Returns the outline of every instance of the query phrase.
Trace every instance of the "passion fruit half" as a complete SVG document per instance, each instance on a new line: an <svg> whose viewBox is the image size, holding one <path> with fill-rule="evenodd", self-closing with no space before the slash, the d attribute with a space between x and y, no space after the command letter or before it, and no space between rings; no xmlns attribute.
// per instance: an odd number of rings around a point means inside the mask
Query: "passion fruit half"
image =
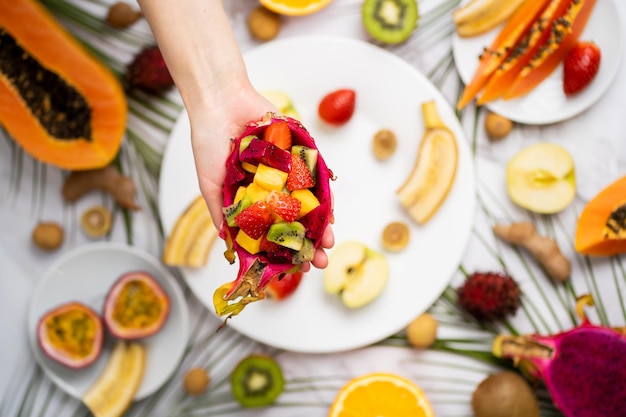
<svg viewBox="0 0 626 417"><path fill-rule="evenodd" d="M158 332L167 320L170 308L170 301L169 297L157 280L147 272L141 271L133 271L123 275L113 284L106 297L104 307L104 321L108 329L115 337L126 340L133 340L148 337Z"/></svg>
<svg viewBox="0 0 626 417"><path fill-rule="evenodd" d="M48 311L40 318L37 329L37 335L40 346L44 353L54 360L70 368L77 369L86 367L93 363L100 355L102 348L104 331L101 318L94 310L82 303L74 301L57 306Z"/></svg>

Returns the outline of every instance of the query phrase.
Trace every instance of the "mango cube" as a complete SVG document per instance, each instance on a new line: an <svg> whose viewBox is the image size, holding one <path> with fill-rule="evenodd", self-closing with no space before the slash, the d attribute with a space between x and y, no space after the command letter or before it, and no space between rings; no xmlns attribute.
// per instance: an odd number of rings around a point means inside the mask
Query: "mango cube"
<svg viewBox="0 0 626 417"><path fill-rule="evenodd" d="M258 239L254 239L249 236L241 230L239 230L236 236L235 240L240 246L251 254L255 254L260 252L260 245L262 237Z"/></svg>
<svg viewBox="0 0 626 417"><path fill-rule="evenodd" d="M258 201L265 201L266 197L269 195L270 191L264 188L253 182L246 187L246 194L251 198L253 202Z"/></svg>
<svg viewBox="0 0 626 417"><path fill-rule="evenodd" d="M253 181L255 183L261 187L267 190L272 190L281 191L285 187L288 175L288 173L268 166L264 164L259 164L255 173Z"/></svg>
<svg viewBox="0 0 626 417"><path fill-rule="evenodd" d="M308 189L301 189L299 190L294 190L291 192L291 196L297 199L301 202L301 206L298 218L302 217L320 205L320 203L316 196Z"/></svg>

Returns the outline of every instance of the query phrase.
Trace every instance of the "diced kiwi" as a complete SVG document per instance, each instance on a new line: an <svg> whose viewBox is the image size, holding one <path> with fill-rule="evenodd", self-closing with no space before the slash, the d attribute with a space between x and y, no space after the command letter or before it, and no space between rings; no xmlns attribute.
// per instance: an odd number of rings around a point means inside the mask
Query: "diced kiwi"
<svg viewBox="0 0 626 417"><path fill-rule="evenodd" d="M365 29L374 39L386 44L397 44L406 40L412 33L417 26L417 22L419 17L417 0L365 0L362 4L362 18Z"/></svg>
<svg viewBox="0 0 626 417"><path fill-rule="evenodd" d="M295 221L293 222L278 222L271 225L267 233L267 240L289 248L298 251L302 249L304 242L306 230L302 223Z"/></svg>
<svg viewBox="0 0 626 417"><path fill-rule="evenodd" d="M316 177L316 169L318 154L318 150L302 145L294 145L291 150L292 154L297 154L302 158L306 165L314 181Z"/></svg>
<svg viewBox="0 0 626 417"><path fill-rule="evenodd" d="M284 387L284 379L281 367L274 359L268 356L260 354L253 354L240 361L231 374L231 387L232 393L236 401L244 407L260 407L272 404L282 392Z"/></svg>
<svg viewBox="0 0 626 417"><path fill-rule="evenodd" d="M237 214L238 214L253 203L252 199L246 193L241 199L230 205L222 209L223 212L228 225L232 227L237 226L234 219Z"/></svg>
<svg viewBox="0 0 626 417"><path fill-rule="evenodd" d="M310 239L304 238L302 247L299 251L295 252L292 256L292 263L297 264L301 264L307 262L312 261L314 256L315 250L313 243Z"/></svg>

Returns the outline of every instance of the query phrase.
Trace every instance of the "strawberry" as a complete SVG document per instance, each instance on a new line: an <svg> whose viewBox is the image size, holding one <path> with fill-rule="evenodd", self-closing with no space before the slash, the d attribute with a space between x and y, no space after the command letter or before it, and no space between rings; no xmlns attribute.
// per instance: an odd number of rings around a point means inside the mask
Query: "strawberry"
<svg viewBox="0 0 626 417"><path fill-rule="evenodd" d="M579 92L589 85L596 75L599 69L601 58L601 53L599 48L595 43L588 41L582 41L577 43L567 55L564 60L563 65L563 90L566 95L571 95Z"/></svg>
<svg viewBox="0 0 626 417"><path fill-rule="evenodd" d="M303 159L298 155L292 153L292 166L287 178L286 185L288 190L291 191L300 189L304 189L312 187L315 183L307 166Z"/></svg>
<svg viewBox="0 0 626 417"><path fill-rule="evenodd" d="M293 273L288 273L282 276L278 276L271 280L265 290L266 294L273 299L282 300L294 293L298 287L304 274L300 271Z"/></svg>
<svg viewBox="0 0 626 417"><path fill-rule="evenodd" d="M274 191L271 191L266 200L269 207L273 212L287 222L292 222L297 219L299 213L301 208L301 201L286 193Z"/></svg>
<svg viewBox="0 0 626 417"><path fill-rule="evenodd" d="M267 258L271 262L288 263L292 263L292 252L290 249L276 243L269 241L264 235L260 242L260 250L266 253Z"/></svg>
<svg viewBox="0 0 626 417"><path fill-rule="evenodd" d="M273 217L272 213L267 205L264 201L257 201L235 216L234 221L241 230L253 239L258 239L262 237L273 223Z"/></svg>
<svg viewBox="0 0 626 417"><path fill-rule="evenodd" d="M355 102L356 94L354 90L350 89L339 89L328 94L319 102L318 111L319 117L324 121L330 124L337 125L341 125L347 123L351 118L355 109Z"/></svg>
<svg viewBox="0 0 626 417"><path fill-rule="evenodd" d="M270 124L266 130L263 138L267 141L284 150L289 150L292 146L292 141L291 132L288 125L286 121L277 121L277 122Z"/></svg>

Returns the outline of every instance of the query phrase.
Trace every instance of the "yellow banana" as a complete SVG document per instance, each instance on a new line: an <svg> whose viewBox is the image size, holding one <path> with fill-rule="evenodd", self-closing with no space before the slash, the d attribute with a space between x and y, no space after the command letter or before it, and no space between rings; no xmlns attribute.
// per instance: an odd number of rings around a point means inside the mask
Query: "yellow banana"
<svg viewBox="0 0 626 417"><path fill-rule="evenodd" d="M453 12L453 19L457 29L457 33L461 36L466 37L476 36L486 32L494 28L509 18L512 14L525 0L473 0Z"/></svg>

